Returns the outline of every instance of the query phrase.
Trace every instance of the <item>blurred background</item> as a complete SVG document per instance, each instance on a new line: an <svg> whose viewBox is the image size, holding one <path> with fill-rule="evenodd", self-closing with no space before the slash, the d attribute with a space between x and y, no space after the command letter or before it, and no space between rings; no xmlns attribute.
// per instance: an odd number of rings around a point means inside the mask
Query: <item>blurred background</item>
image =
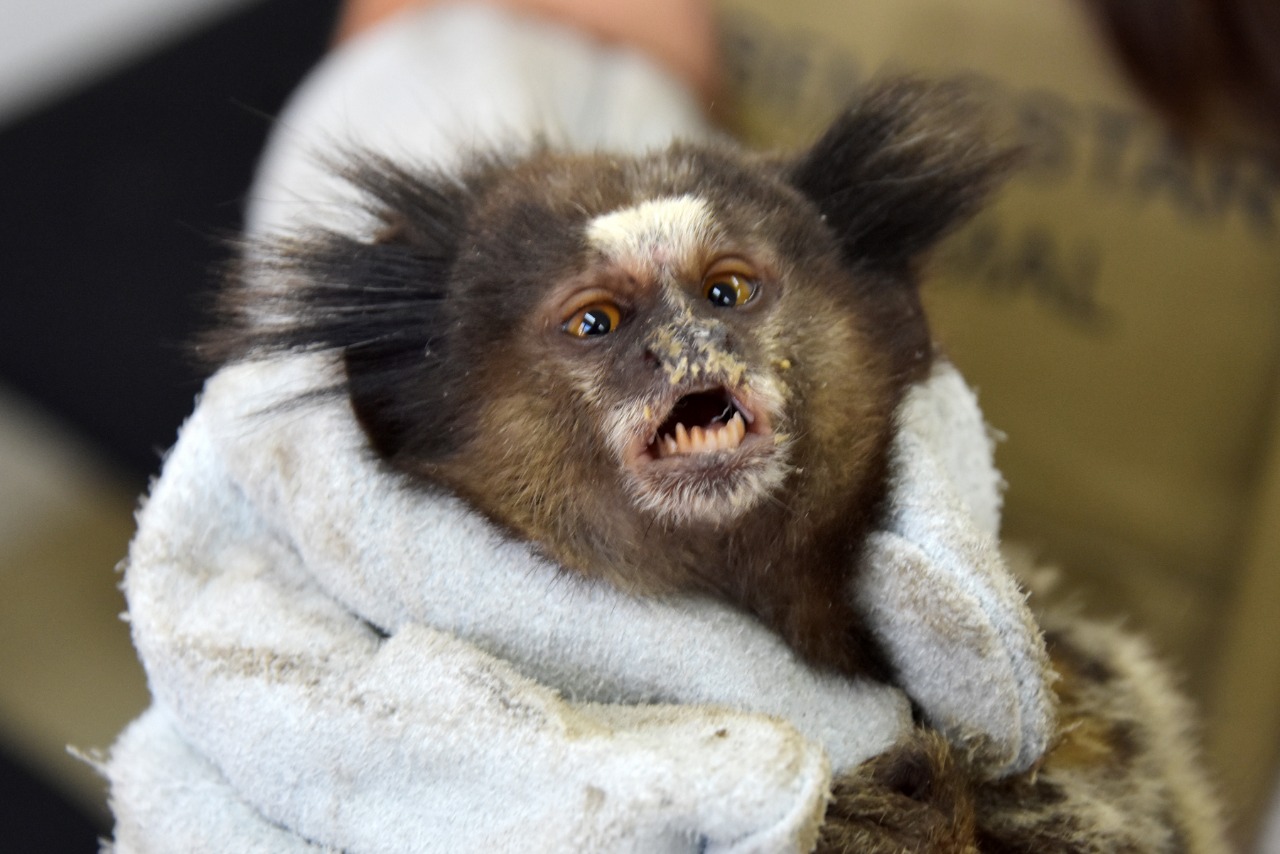
<svg viewBox="0 0 1280 854"><path fill-rule="evenodd" d="M1280 826L1266 824L1280 749L1280 475L1280 234L1280 177L1273 151L1244 132L1190 145L1138 95L1081 5L1073 0L793 0L721 0L727 93L719 111L733 130L756 145L804 142L868 76L891 69L960 77L1028 144L1028 165L993 207L939 252L927 296L941 342L978 389L989 420L1008 435L998 457L1008 479L1006 535L1063 574L1064 583L1092 613L1113 616L1147 635L1201 709L1205 746L1243 847L1280 853ZM125 555L137 502L191 404L201 379L185 352L242 211L255 157L285 96L327 47L337 0L20 0L0 5L0 242L6 288L0 316L0 836L7 851L88 852L108 829L104 787L89 764L67 753L68 744L92 759L146 703L145 682L130 645L114 568Z"/></svg>
<svg viewBox="0 0 1280 854"><path fill-rule="evenodd" d="M0 840L0 849L19 852L92 852L108 829L105 788L89 764L68 754L69 745L88 754L104 749L147 702L145 681L130 644L115 567L125 554L138 501L192 403L200 379L184 348L200 322L202 302L228 255L219 241L236 230L257 153L284 98L327 46L337 3L326 0L21 0L0 4L0 255L5 260L0 315Z"/></svg>

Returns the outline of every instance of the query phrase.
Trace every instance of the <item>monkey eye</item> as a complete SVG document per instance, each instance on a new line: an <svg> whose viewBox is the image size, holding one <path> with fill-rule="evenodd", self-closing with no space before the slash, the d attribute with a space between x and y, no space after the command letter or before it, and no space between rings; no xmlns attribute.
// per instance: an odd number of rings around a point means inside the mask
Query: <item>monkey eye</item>
<svg viewBox="0 0 1280 854"><path fill-rule="evenodd" d="M752 273L737 264L715 266L703 279L703 295L714 307L738 307L750 301L757 291L757 282Z"/></svg>
<svg viewBox="0 0 1280 854"><path fill-rule="evenodd" d="M563 324L562 329L568 334L577 338L585 338L605 335L617 329L621 319L621 312L617 306L608 302L600 302L583 307L577 311Z"/></svg>

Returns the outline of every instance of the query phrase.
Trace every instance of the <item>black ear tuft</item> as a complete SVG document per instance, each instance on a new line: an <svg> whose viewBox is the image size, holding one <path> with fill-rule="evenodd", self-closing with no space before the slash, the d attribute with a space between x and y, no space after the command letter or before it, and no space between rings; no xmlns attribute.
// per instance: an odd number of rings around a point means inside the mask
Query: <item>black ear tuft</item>
<svg viewBox="0 0 1280 854"><path fill-rule="evenodd" d="M447 334L450 323L450 277L468 210L466 189L444 177L415 175L383 160L366 158L346 174L384 224L374 240L368 242L332 232L250 243L218 298L217 311L222 323L199 341L196 352L212 366L290 351L333 351L343 356L352 404L375 449L387 459L406 452L425 457L448 451L457 432L442 401L448 395Z"/></svg>
<svg viewBox="0 0 1280 854"><path fill-rule="evenodd" d="M790 165L789 177L794 186L814 202L836 234L850 263L880 267L899 267L907 263L975 211L1007 173L1017 157L1014 149L994 147L988 138L983 110L965 97L959 85L923 83L909 78L875 85L829 127L820 139Z"/></svg>

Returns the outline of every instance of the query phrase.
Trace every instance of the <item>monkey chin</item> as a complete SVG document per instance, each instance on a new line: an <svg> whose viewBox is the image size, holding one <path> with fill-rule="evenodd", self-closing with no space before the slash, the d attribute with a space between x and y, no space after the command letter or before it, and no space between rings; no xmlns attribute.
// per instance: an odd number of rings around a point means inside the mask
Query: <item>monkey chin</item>
<svg viewBox="0 0 1280 854"><path fill-rule="evenodd" d="M689 390L660 409L664 414L640 426L623 455L625 479L636 506L665 522L676 524L730 524L777 493L790 471L787 437L772 430L773 419L767 409L743 391L716 385Z"/></svg>

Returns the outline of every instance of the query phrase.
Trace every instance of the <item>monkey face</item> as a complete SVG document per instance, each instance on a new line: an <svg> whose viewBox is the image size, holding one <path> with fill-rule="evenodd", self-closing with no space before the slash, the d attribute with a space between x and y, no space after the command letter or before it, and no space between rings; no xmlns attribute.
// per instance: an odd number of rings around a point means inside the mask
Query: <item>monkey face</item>
<svg viewBox="0 0 1280 854"><path fill-rule="evenodd" d="M593 572L614 564L622 582L672 566L667 590L694 576L755 560L766 574L775 559L760 552L766 543L828 543L834 564L868 526L882 491L893 413L906 387L925 373L933 353L913 275L917 257L976 206L1005 170L1008 152L992 152L955 93L909 82L876 89L837 121L811 148L793 157L758 156L728 146L682 144L639 158L536 152L478 159L458 175L417 171L374 157L361 159L349 175L384 224L375 240L322 233L257 249L261 262L222 296L227 325L209 340L214 354L233 359L282 348L329 349L341 353L352 407L379 458L419 483L451 490L515 534L541 545L564 565ZM704 583L747 601L731 580L707 578Z"/></svg>
<svg viewBox="0 0 1280 854"><path fill-rule="evenodd" d="M423 454L425 473L479 503L502 507L494 515L518 530L544 530L553 511L562 525L573 518L561 496L584 495L580 527L599 527L601 505L628 514L637 527L652 531L675 525L722 529L767 504L793 505L788 484L807 468L834 494L859 478L888 430L895 363L875 338L895 326L910 333L920 358L928 357L927 336L911 285L850 268L820 211L791 184L782 165L731 150L682 147L634 161L540 154L490 176L476 193L444 306L458 312L431 351L467 373L449 377L449 408L471 412L465 431L448 454ZM897 305L890 313L867 304ZM906 298L883 298L896 289Z"/></svg>
<svg viewBox="0 0 1280 854"><path fill-rule="evenodd" d="M789 465L785 434L776 430L786 400L771 371L760 369L762 324L778 303L777 276L761 262L758 245L750 255L727 234L706 199L688 194L643 200L594 216L583 224L584 247L597 274L588 277L588 286L559 288L548 303L548 319L559 334L575 339L572 353L565 354L570 374L583 398L606 403L595 416L630 500L644 511L672 521L694 520L721 523L731 521L780 486ZM602 379L607 390L603 395L591 387ZM572 365L576 357L588 370Z"/></svg>
<svg viewBox="0 0 1280 854"><path fill-rule="evenodd" d="M594 479L617 479L622 497L642 513L669 523L726 526L771 498L776 499L800 458L820 456L830 448L808 448L825 432L798 429L811 418L807 395L795 394L794 384L804 384L807 368L818 366L860 379L845 386L848 401L821 414L848 423L851 411L876 411L886 388L882 378L870 377L867 350L857 333L856 306L813 287L815 278L835 293L848 288L817 259L835 254L835 245L812 239L803 244L808 257L789 257L780 242L782 220L816 218L816 213L780 188L756 187L759 196L774 194L766 227L750 210L761 203L740 192L750 179L725 167L689 169L685 163L647 164L643 175L716 175L722 181L684 187L640 185L626 203L582 219L580 272L554 287L538 308L541 333L556 340L545 349L567 387L562 406L578 420L595 426L604 461ZM880 429L865 418L858 424L844 423L845 432ZM816 312L830 320L820 326L805 319ZM797 333L808 328L816 340L797 341ZM820 348L827 356L809 359Z"/></svg>

